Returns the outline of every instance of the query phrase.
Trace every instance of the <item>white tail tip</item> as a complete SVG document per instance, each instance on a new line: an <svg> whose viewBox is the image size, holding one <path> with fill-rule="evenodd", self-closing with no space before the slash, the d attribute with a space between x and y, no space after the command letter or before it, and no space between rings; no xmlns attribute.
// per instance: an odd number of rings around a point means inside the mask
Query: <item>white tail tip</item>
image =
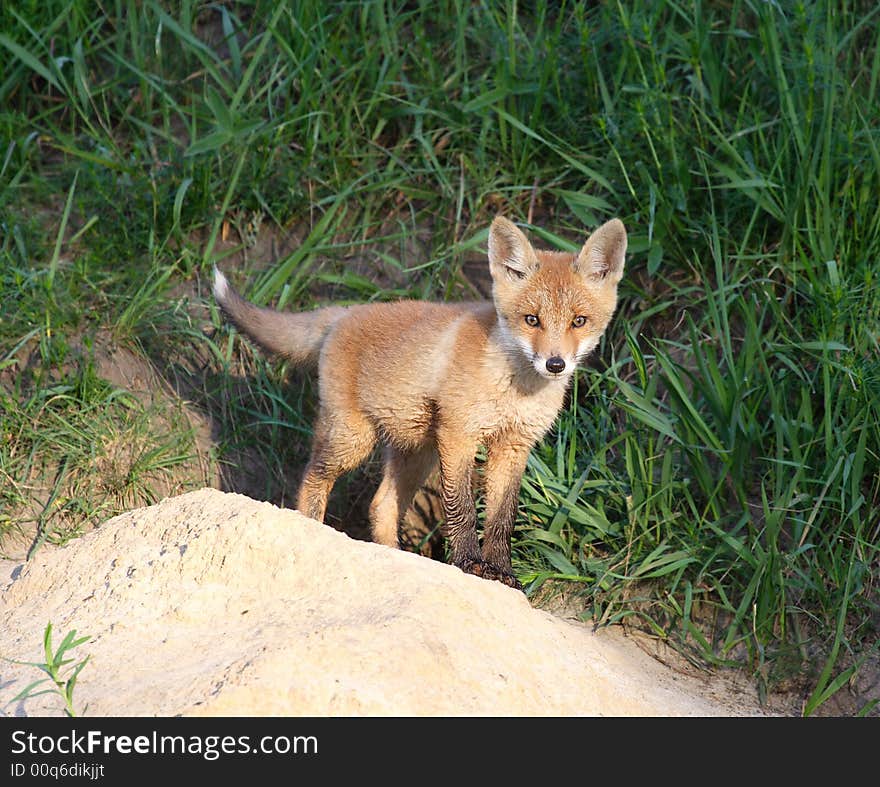
<svg viewBox="0 0 880 787"><path fill-rule="evenodd" d="M214 296L217 301L222 302L226 300L228 293L229 286L226 278L222 272L215 265L213 269L214 273L213 290Z"/></svg>

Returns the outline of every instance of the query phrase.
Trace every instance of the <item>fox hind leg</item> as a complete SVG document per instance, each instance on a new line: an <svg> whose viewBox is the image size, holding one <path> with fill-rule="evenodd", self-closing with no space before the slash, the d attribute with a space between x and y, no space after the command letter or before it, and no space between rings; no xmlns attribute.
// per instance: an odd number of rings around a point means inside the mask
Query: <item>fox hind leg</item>
<svg viewBox="0 0 880 787"><path fill-rule="evenodd" d="M316 427L311 456L303 477L298 495L297 508L304 514L318 521L323 521L330 492L337 478L344 473L356 468L368 457L376 441L375 429L364 419L348 418L343 421L334 421L326 428ZM319 418L319 424L328 422L323 418Z"/></svg>
<svg viewBox="0 0 880 787"><path fill-rule="evenodd" d="M384 468L382 481L370 505L370 519L373 538L374 542L397 548L399 544L399 524L418 490L424 483L437 463L436 451L430 446L411 452L404 452L392 446L386 446L384 453Z"/></svg>

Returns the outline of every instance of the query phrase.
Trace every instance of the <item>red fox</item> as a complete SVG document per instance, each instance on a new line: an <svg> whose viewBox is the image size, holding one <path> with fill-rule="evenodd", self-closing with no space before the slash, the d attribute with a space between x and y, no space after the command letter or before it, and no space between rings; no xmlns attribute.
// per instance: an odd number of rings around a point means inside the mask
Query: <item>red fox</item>
<svg viewBox="0 0 880 787"><path fill-rule="evenodd" d="M464 571L522 589L511 568L511 542L521 478L530 451L552 425L561 407L576 365L596 347L616 308L618 283L622 279L627 238L623 222L614 218L595 230L577 254L535 249L515 223L498 215L490 226L488 245L493 301L476 303L436 303L410 300L325 308L303 313L286 313L253 305L239 296L215 267L213 293L224 314L241 332L265 350L300 364L317 364L319 376L319 411L310 458L298 493L297 508L306 515L322 522L329 493L338 476L359 466L379 441L384 445L384 476L369 508L372 537L378 543L398 548L398 525L421 485L439 462L441 495L452 563ZM484 473L485 523L481 549L471 482L478 446L486 448Z"/></svg>

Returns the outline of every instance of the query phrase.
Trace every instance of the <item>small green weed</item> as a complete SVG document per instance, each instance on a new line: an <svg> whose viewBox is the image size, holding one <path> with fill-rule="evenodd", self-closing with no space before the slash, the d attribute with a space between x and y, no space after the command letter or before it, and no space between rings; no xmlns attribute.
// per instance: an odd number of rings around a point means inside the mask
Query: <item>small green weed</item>
<svg viewBox="0 0 880 787"><path fill-rule="evenodd" d="M69 651L89 641L89 636L77 638L76 629L69 631L56 650L52 643L52 622L46 625L43 642L45 657L45 662L26 662L4 659L13 663L32 666L43 672L48 676L28 685L9 702L12 703L47 694L57 694L64 702L65 713L69 718L78 716L74 706L73 696L79 675L91 657L87 655L84 659L77 661L73 658L65 658ZM38 689L48 682L52 684L49 688Z"/></svg>

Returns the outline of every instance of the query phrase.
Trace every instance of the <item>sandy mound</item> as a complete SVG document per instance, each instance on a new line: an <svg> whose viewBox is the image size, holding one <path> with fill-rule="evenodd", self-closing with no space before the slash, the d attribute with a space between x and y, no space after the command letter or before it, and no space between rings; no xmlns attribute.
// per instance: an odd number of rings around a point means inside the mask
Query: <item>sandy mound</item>
<svg viewBox="0 0 880 787"><path fill-rule="evenodd" d="M95 531L59 549L44 548L25 566L6 563L0 576L0 656L39 662L45 623L53 622L57 642L70 628L93 638L73 653L79 658L92 654L74 691L75 706L89 716L252 715L721 715L761 713L755 704L738 696L736 704L708 694L701 682L672 672L626 641L532 608L523 594L422 557L355 540L291 511L206 488L113 518ZM10 704L8 700L39 675L34 668L0 661L0 705L8 715L56 715L63 707L57 696L41 697Z"/></svg>

